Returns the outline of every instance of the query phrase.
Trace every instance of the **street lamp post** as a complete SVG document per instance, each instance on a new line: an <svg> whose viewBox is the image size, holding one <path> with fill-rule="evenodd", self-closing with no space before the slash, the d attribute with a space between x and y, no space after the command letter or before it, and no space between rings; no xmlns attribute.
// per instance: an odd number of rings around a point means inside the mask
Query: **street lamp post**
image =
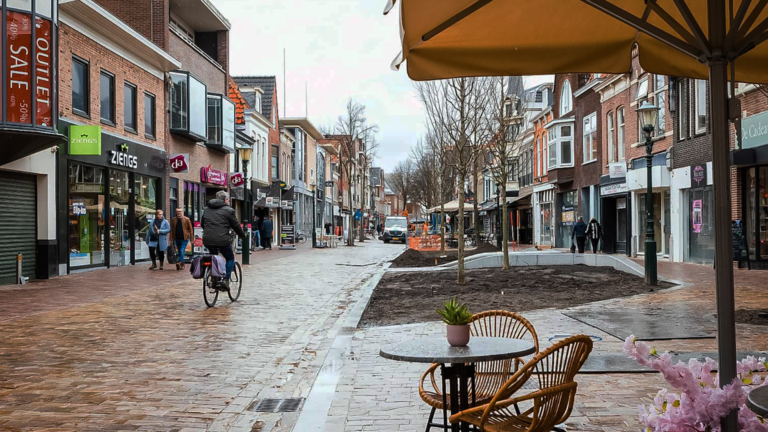
<svg viewBox="0 0 768 432"><path fill-rule="evenodd" d="M244 201L243 222L246 232L249 222L251 210L249 207L248 192L248 164L250 160L252 149L251 147L243 147L238 150L240 154L239 156L243 166L244 190L243 202ZM246 265L250 264L250 233L247 233L242 242L242 264Z"/></svg>
<svg viewBox="0 0 768 432"><path fill-rule="evenodd" d="M646 100L641 107L637 109L640 114L645 134L646 159L647 175L646 208L646 219L645 260L645 281L647 285L657 286L657 258L656 251L657 247L655 239L654 224L654 212L652 188L652 180L653 140L652 136L658 116L658 112L659 108L650 103Z"/></svg>
<svg viewBox="0 0 768 432"><path fill-rule="evenodd" d="M496 204L497 208L496 229L496 245L499 250L503 249L502 248L502 244L503 236L501 230L501 212L502 210L499 203L500 197L500 193L501 191L500 186L497 182L496 187Z"/></svg>
<svg viewBox="0 0 768 432"><path fill-rule="evenodd" d="M312 230L312 247L315 248L317 247L316 226L316 198L317 184L313 182L310 186L313 196L313 214L312 221L313 219Z"/></svg>

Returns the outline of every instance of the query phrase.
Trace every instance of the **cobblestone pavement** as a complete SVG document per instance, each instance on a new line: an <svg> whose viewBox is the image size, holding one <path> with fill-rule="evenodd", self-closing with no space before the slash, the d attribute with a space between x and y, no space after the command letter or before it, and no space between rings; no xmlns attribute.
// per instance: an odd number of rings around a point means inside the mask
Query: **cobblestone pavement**
<svg viewBox="0 0 768 432"><path fill-rule="evenodd" d="M256 263L244 268L244 287L239 301L231 304L225 295L213 309L204 307L201 284L176 270L150 273L142 266L95 271L34 283L22 289L7 286L0 291L0 431L95 431L114 430L137 431L290 431L299 413L258 413L250 410L254 401L265 398L306 397L351 305L360 298L364 283L378 270L384 258L396 255L403 247L370 242L361 247L335 249L257 252L251 262Z"/></svg>
<svg viewBox="0 0 768 432"><path fill-rule="evenodd" d="M417 395L418 381L426 366L386 360L378 356L379 350L384 345L423 335L441 334L445 329L439 322L357 330L353 335L349 361L345 363L325 424L325 431L423 431L430 411ZM642 428L636 417L638 404L649 404L658 390L666 386L659 374L601 374L577 376L579 386L575 409L566 426L568 431L636 432ZM714 272L711 267L687 264L659 262L660 276L685 282L683 287L634 297L609 300L597 304L607 309L633 306L639 309L670 305L677 307L686 306L696 313L715 313ZM623 341L564 315L561 310L549 309L522 313L536 326L542 348L548 346L551 335L584 333L601 337L603 341L595 343L594 353L621 353ZM737 308L768 307L768 272L735 270ZM738 350L768 350L768 332L765 327L737 324ZM658 341L652 344L660 350L674 350L680 352L709 352L717 350L716 339Z"/></svg>

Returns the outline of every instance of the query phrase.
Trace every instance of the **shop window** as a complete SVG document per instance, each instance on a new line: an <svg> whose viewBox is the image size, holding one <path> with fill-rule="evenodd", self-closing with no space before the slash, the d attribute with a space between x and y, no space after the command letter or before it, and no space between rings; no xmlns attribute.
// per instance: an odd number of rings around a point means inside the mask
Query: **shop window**
<svg viewBox="0 0 768 432"><path fill-rule="evenodd" d="M100 76L100 115L102 122L113 125L115 124L115 80L114 75L105 71L101 71Z"/></svg>
<svg viewBox="0 0 768 432"><path fill-rule="evenodd" d="M155 217L155 212L157 209L157 193L158 179L140 175L135 175L134 186L135 203L134 204L134 215L135 221L134 234L136 249L135 260L142 260L150 258L149 251L145 241Z"/></svg>
<svg viewBox="0 0 768 432"><path fill-rule="evenodd" d="M123 102L124 112L124 128L130 132L137 133L137 90L136 86L129 83L125 83L124 88L124 98Z"/></svg>
<svg viewBox="0 0 768 432"><path fill-rule="evenodd" d="M205 84L186 71L170 72L172 84L170 88L170 132L187 138L194 141L206 141L208 125L206 118L207 106L207 88Z"/></svg>
<svg viewBox="0 0 768 432"><path fill-rule="evenodd" d="M218 94L209 93L207 97L207 132L208 138L206 142L206 146L228 153L234 152L235 146L235 134L234 130L235 124L235 113L234 104L222 95Z"/></svg>
<svg viewBox="0 0 768 432"><path fill-rule="evenodd" d="M69 206L68 210L69 218L68 246L69 250L69 267L85 267L105 264L104 246L106 225L104 218L105 197L104 192L104 169L78 164L70 164L69 169Z"/></svg>
<svg viewBox="0 0 768 432"><path fill-rule="evenodd" d="M178 188L179 184L179 180L175 178L169 178L169 203L170 205L169 212L172 217L175 216L176 209L179 208L179 193Z"/></svg>
<svg viewBox="0 0 768 432"><path fill-rule="evenodd" d="M147 136L152 138L156 137L156 102L155 96L149 93L144 93L144 132Z"/></svg>
<svg viewBox="0 0 768 432"><path fill-rule="evenodd" d="M109 229L109 239L110 261L110 266L122 266L130 264L130 220L129 211L131 195L129 177L129 173L124 171L114 170L109 170L109 190L110 194ZM136 247L141 247L139 243ZM144 245L146 245L144 238Z"/></svg>
<svg viewBox="0 0 768 432"><path fill-rule="evenodd" d="M749 254L750 258L756 258L756 239L758 235L756 219L759 210L756 200L756 194L758 194L757 185L757 174L755 166L747 169L745 187L746 185L746 230L747 242L749 250Z"/></svg>
<svg viewBox="0 0 768 432"><path fill-rule="evenodd" d="M88 63L78 58L72 58L72 107L74 112L78 114L87 116L89 113L89 103L90 99L89 90L89 68Z"/></svg>

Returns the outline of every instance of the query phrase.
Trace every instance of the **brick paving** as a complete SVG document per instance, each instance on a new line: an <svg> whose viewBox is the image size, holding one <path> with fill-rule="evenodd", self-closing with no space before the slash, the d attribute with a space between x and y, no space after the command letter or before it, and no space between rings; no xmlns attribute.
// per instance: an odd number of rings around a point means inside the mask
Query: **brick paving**
<svg viewBox="0 0 768 432"><path fill-rule="evenodd" d="M345 365L345 369L329 411L325 431L423 431L430 411L417 395L418 381L426 366L387 360L378 355L381 346L417 336L443 334L444 328L440 322L362 329L354 333L351 354L356 360ZM574 411L566 425L568 431L636 432L642 428L636 416L638 404L650 404L658 389L668 387L659 374L598 374L578 376L579 387ZM692 313L715 313L714 271L711 267L689 264L659 262L659 273L663 277L684 282L684 287L627 298L614 299L593 304L608 308L656 308L672 304L675 308L688 307ZM551 335L585 333L601 337L603 341L595 343L594 353L621 353L623 341L564 315L561 310L549 309L523 313L536 326L541 346L547 347ZM768 273L759 271L736 270L735 277L737 308L768 307ZM738 349L768 351L768 331L765 327L737 324ZM674 350L680 352L705 352L717 350L716 339L660 341L652 344L662 350Z"/></svg>
<svg viewBox="0 0 768 432"><path fill-rule="evenodd" d="M268 397L306 397L334 338L328 334L348 313L348 306L359 298L361 285L380 267L383 258L399 253L401 247L370 242L363 247L313 250L257 252L252 265L244 268L244 288L239 301L231 304L226 297L213 309L204 307L201 284L173 270L147 272L144 265L89 272L36 283L20 289L10 286L0 291L0 335L0 431L101 431L105 430L154 431L290 430L299 413L276 414L254 413L247 409L256 400Z"/></svg>
<svg viewBox="0 0 768 432"><path fill-rule="evenodd" d="M426 366L385 360L377 355L382 345L421 335L443 334L442 324L429 323L355 330L355 315L365 300L367 281L382 270L382 261L399 253L401 246L369 242L360 247L316 250L300 244L298 251L257 251L245 271L245 283L240 302L232 304L225 297L215 308L207 309L202 300L200 283L174 271L147 272L144 265L81 273L48 281L37 281L25 287L0 287L0 431L252 431L271 432L304 431L423 431L429 411L417 395L418 379ZM637 404L647 404L664 383L658 374L580 375L576 407L566 426L573 431L638 431ZM605 308L654 308L667 305L689 308L694 313L714 313L714 270L704 266L659 262L661 276L686 282L684 287L635 297L609 300L597 304ZM550 335L583 332L604 338L595 344L595 353L620 353L622 341L564 315L561 310L547 309L524 313L537 328L542 346L548 346ZM768 272L736 270L737 307L768 307ZM249 410L257 399L310 396L302 413L259 413ZM768 333L763 327L737 325L739 350L768 350ZM662 341L654 344L660 349L688 352L716 351L716 339Z"/></svg>

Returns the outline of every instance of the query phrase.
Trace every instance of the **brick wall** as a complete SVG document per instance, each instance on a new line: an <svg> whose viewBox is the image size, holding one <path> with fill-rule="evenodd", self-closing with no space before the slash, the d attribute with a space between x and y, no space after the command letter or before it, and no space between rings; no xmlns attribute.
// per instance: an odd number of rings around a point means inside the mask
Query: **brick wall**
<svg viewBox="0 0 768 432"><path fill-rule="evenodd" d="M169 35L168 20L170 7L169 6L169 0L96 0L96 2L147 39L162 49L167 50Z"/></svg>
<svg viewBox="0 0 768 432"><path fill-rule="evenodd" d="M630 74L625 74L617 81L601 90L603 100L601 110L602 121L600 123L600 128L602 132L601 139L601 156L602 154L601 171L602 175L609 175L609 169L608 164L612 163L609 153L609 142L608 117L612 117L613 125L612 137L614 149L614 153L613 157L614 161L618 161L618 131L619 127L617 113L619 109L624 108L626 122L626 114L630 107L630 86L628 85ZM617 85L623 85L624 82L628 83L623 90L617 90ZM624 148L626 153L626 123L625 125ZM612 79L616 77L607 77L606 80Z"/></svg>
<svg viewBox="0 0 768 432"><path fill-rule="evenodd" d="M125 136L130 140L139 141L164 149L163 131L166 130L164 81L149 73L63 23L60 26L59 51L59 109L62 117L71 118L83 123L101 125L103 131ZM90 90L89 119L72 113L72 59L74 55L89 63ZM100 73L102 69L115 75L115 126L100 123ZM137 121L138 135L124 130L124 109L123 90L126 80L137 87ZM155 94L156 114L156 140L144 136L144 92Z"/></svg>
<svg viewBox="0 0 768 432"><path fill-rule="evenodd" d="M691 93L694 87L694 81L686 78L678 78L674 85L675 98L676 100L674 118L674 133L673 168L675 169L697 164L701 164L712 161L711 128L709 124L709 116L707 116L706 132L698 134L693 131L694 114L691 110L687 109L693 101L691 97ZM683 115L685 116L687 123L687 131L681 138L680 133L680 122ZM707 97L707 110L709 113L709 101ZM680 112L682 106L685 113Z"/></svg>
<svg viewBox="0 0 768 432"><path fill-rule="evenodd" d="M602 144L602 124L604 120L600 100L600 94L591 89L575 99L575 113L576 119L574 141L574 179L575 177L574 186L580 188L599 184L602 171L603 159L601 150ZM584 124L584 117L596 112L596 134L595 141L597 161L585 165L583 136Z"/></svg>
<svg viewBox="0 0 768 432"><path fill-rule="evenodd" d="M170 32L169 47L168 53L182 63L182 69L190 72L206 84L208 92L228 95L228 84L226 72L220 65L213 61L198 48L172 32Z"/></svg>

